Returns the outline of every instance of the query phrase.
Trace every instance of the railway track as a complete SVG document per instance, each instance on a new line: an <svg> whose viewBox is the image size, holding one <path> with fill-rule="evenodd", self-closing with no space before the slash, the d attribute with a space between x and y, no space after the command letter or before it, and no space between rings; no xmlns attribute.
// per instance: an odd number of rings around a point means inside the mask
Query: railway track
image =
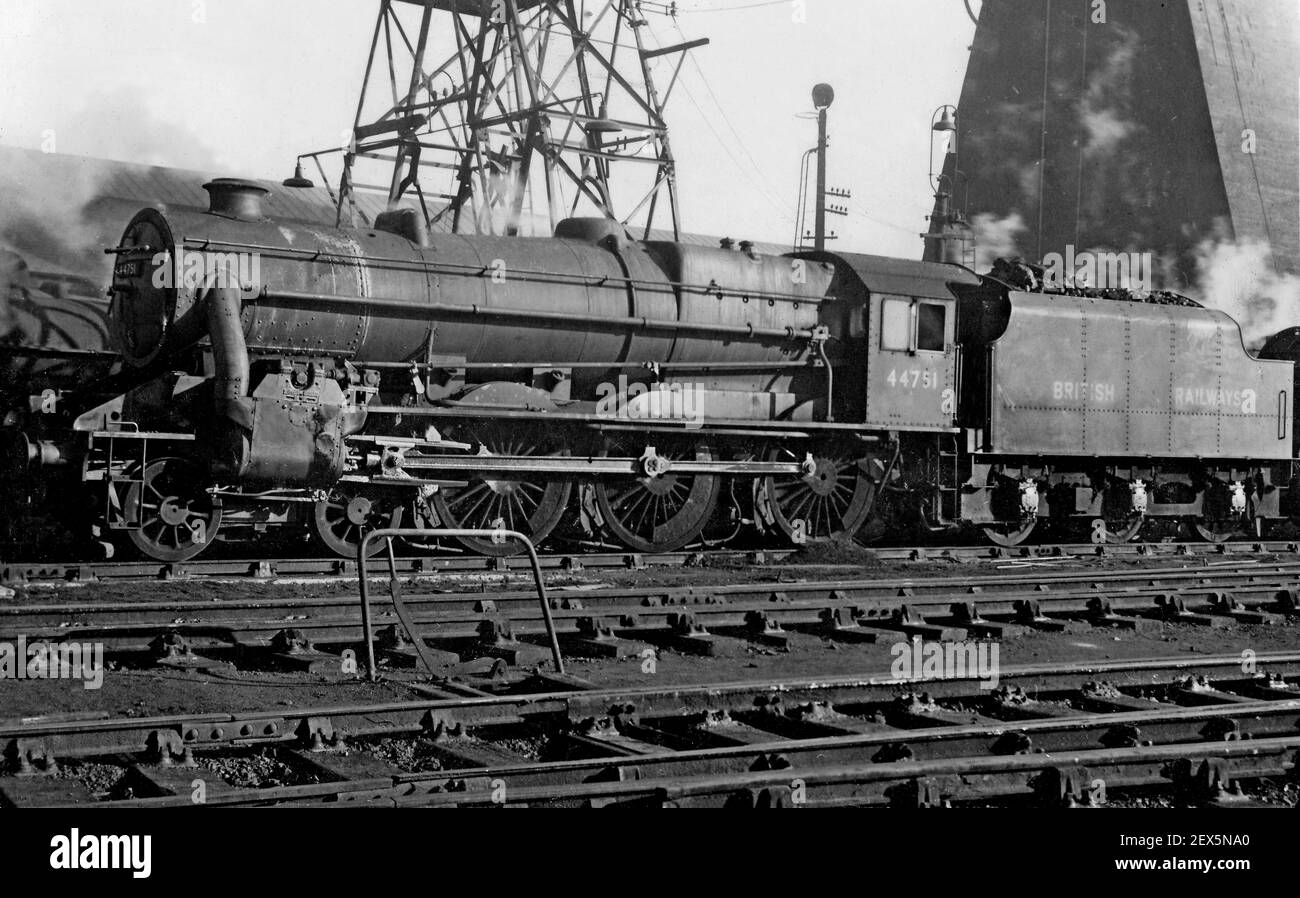
<svg viewBox="0 0 1300 898"><path fill-rule="evenodd" d="M73 561L0 561L0 585L13 586L67 582L142 582L177 579L251 579L255 580L356 577L356 560L332 558L202 559L172 563L147 560L87 562ZM1217 543L1191 542L1134 543L1096 545L1085 543L1033 545L1008 548L986 545L931 547L917 546L877 547L870 550L879 561L918 561L1009 562L1076 557L1210 557L1252 555L1300 555L1300 543L1285 540ZM790 548L746 550L705 550L655 554L608 552L541 555L542 568L552 570L606 570L715 565L765 565L782 563L797 555L798 550ZM413 576L442 573L506 572L528 569L527 557L497 557L467 554L406 556L395 559L400 574Z"/></svg>
<svg viewBox="0 0 1300 898"><path fill-rule="evenodd" d="M585 657L617 657L641 654L650 646L706 655L721 654L749 642L795 650L828 640L857 643L916 637L936 640L997 639L1029 629L1052 631L1093 626L1138 630L1176 622L1210 627L1283 622L1300 608L1300 562L1263 562L1251 560L1174 568L1098 571L1032 570L930 578L764 580L690 587L551 587L549 606L567 653ZM255 669L266 662L265 654L299 654L298 667L318 657L324 667L337 666L329 654L362 643L359 599L353 594L214 599L15 604L0 607L0 640L96 641L111 653L149 653L147 661L192 667L223 658ZM371 599L381 643L381 664L410 665L414 657L390 597L396 588L422 639L441 650L445 663L488 655L524 664L536 658L538 646L529 641L545 633L535 591L492 584L491 590L431 591L418 582L397 583Z"/></svg>
<svg viewBox="0 0 1300 898"><path fill-rule="evenodd" d="M1233 655L1004 668L994 691L972 678L937 679L853 677L596 690L544 674L501 686L502 695L452 681L425 688L423 700L229 713L0 723L9 776L0 777L0 803L16 807L40 805L156 806L211 805L321 804L461 806L925 806L1025 802L1049 805L1099 804L1143 796L1186 803L1245 805L1261 780L1294 785L1300 748L1300 653L1263 653L1249 663ZM256 783L234 773L251 765L274 772Z"/></svg>

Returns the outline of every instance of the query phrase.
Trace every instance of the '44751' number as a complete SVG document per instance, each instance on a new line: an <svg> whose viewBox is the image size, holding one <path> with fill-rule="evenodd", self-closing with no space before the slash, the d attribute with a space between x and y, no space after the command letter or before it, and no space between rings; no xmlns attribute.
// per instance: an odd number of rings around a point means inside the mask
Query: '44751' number
<svg viewBox="0 0 1300 898"><path fill-rule="evenodd" d="M937 373L931 370L915 369L891 369L886 382L892 387L903 389L939 389L939 379Z"/></svg>

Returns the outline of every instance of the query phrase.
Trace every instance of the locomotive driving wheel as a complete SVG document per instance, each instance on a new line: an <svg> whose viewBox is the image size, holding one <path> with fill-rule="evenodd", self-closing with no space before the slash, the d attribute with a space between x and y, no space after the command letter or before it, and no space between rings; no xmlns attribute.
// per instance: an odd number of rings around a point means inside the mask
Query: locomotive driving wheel
<svg viewBox="0 0 1300 898"><path fill-rule="evenodd" d="M192 462L179 458L164 458L148 463L140 474L140 480L132 484L126 495L124 509L127 520L139 520L140 528L127 531L130 541L145 556L162 562L178 562L192 559L209 546L216 534L221 522L221 505L206 490L202 470Z"/></svg>
<svg viewBox="0 0 1300 898"><path fill-rule="evenodd" d="M685 451L657 453L658 457L670 461L669 472L655 476L598 481L594 487L596 501L605 525L612 534L627 547L640 552L672 552L685 546L700 536L715 511L722 486L722 478L717 475L672 473L671 462L685 457L700 461L713 461L713 455L708 447L701 445ZM628 445L613 442L606 447L606 454L621 454L630 449Z"/></svg>
<svg viewBox="0 0 1300 898"><path fill-rule="evenodd" d="M775 475L764 478L762 489L775 523L793 542L816 541L851 538L867 520L872 509L875 486L868 473L867 460L848 447L822 446L809 455L779 446L768 454L769 461L797 461L806 465L802 475Z"/></svg>
<svg viewBox="0 0 1300 898"><path fill-rule="evenodd" d="M315 503L313 521L315 535L322 544L338 555L349 558L357 558L361 541L367 531L399 526L402 513L402 491L343 482L337 485L325 498ZM384 541L376 540L368 549L368 558L383 550Z"/></svg>
<svg viewBox="0 0 1300 898"><path fill-rule="evenodd" d="M444 527L456 529L515 530L527 536L536 544L541 543L558 525L566 510L573 488L572 481L538 473L513 473L500 477L472 476L464 487L444 487L430 497L433 508ZM484 427L476 430L449 429L447 438L472 444L482 456L566 456L571 453L558 440L518 428ZM456 540L474 552L494 556L509 556L525 550L516 540L497 542L487 538L461 537Z"/></svg>

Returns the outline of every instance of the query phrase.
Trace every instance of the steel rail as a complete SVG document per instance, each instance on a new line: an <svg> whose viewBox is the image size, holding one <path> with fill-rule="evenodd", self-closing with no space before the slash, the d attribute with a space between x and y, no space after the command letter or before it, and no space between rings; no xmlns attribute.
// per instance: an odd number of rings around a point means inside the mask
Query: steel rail
<svg viewBox="0 0 1300 898"><path fill-rule="evenodd" d="M58 748L61 757L143 749L148 735L168 731L193 747L271 744L293 739L295 731L314 721L331 721L336 731L355 736L423 731L435 724L446 726L480 726L559 716L575 722L622 708L646 717L755 706L755 701L819 701L861 704L891 698L908 689L923 689L937 697L955 700L987 695L978 677L922 678L870 674L789 678L701 684L665 684L585 690L570 688L451 698L437 698L252 710L66 720L35 717L0 722L0 745L11 754L17 746L42 744ZM999 682L1044 691L1078 689L1083 678L1100 678L1117 685L1150 687L1157 676L1243 677L1241 654L1012 665L1001 668ZM1300 675L1300 652L1260 652L1253 660L1258 671L1283 671L1288 676ZM118 741L96 742L97 738L122 736ZM1005 722L1007 730L1023 722Z"/></svg>
<svg viewBox="0 0 1300 898"><path fill-rule="evenodd" d="M801 625L819 622L826 609L848 609L859 623L890 629L890 614L905 606L919 616L914 622L931 626L975 604L983 623L1011 625L1031 602L1054 614L1097 616L1105 606L1110 614L1156 612L1173 597L1201 594L1205 602L1185 606L1188 613L1232 615L1275 604L1280 614L1296 611L1300 572L1292 565L1247 566L1043 575L1007 575L955 578L808 581L787 583L760 582L703 586L614 587L565 593L566 599L552 603L559 621L571 629L583 618L633 613L638 621L621 629L645 629L663 624L673 615L686 612L725 626L743 625L747 612L758 611L779 623ZM10 604L0 607L0 633L64 640L89 635L112 642L112 650L141 649L160 631L200 637L191 647L256 644L286 626L286 621L326 642L355 641L355 619L345 613L356 600L344 595L191 600ZM489 597L481 591L413 594L404 598L410 622L437 627L441 636L471 634L479 621L495 616L523 622L538 619L527 612L537 593L503 589ZM1042 591L1049 584L1065 589ZM1009 614L1012 620L990 619Z"/></svg>
<svg viewBox="0 0 1300 898"><path fill-rule="evenodd" d="M1300 707L1300 697L1244 702L1226 706L1172 707L1119 712L1079 713L1063 717L895 730L887 732L781 739L775 732L771 741L633 755L610 754L582 759L443 769L433 773L409 773L322 784L282 787L222 796L212 804L310 801L323 799L402 800L457 805L484 801L472 784L504 783L512 804L553 803L593 797L626 799L643 787L658 790L665 784L693 791L699 784L721 783L724 791L734 791L736 781L762 769L788 783L793 779L834 781L843 770L857 770L864 778L852 782L872 783L956 776L1003 775L1093 766L1111 769L1131 763L1225 757L1248 759L1293 752L1299 745L1291 717ZM1175 725L1169 741L1102 748L1082 741L1101 732L1142 732ZM901 739L909 746L956 747L959 754L917 758L909 754L888 762L868 753L899 745ZM1028 738L1057 736L1057 742L1034 753L999 753L999 740L1012 733ZM188 796L165 796L113 802L113 806L162 806L188 802ZM1256 724L1243 741L1222 741L1223 726L1235 727L1238 717ZM445 791L449 778L466 783L466 791ZM1274 767L1276 773L1296 768L1293 757ZM589 791L594 782L608 783L614 792ZM782 758L783 764L755 766L763 759ZM1223 746L1245 747L1245 754L1223 751Z"/></svg>
<svg viewBox="0 0 1300 898"><path fill-rule="evenodd" d="M200 558L185 562L136 561L0 561L0 584L10 585L44 581L131 580L162 580L192 576L230 577L264 579L274 576L353 576L353 561L341 558ZM1122 557L1189 558L1300 554L1300 543L1245 541L1230 543L1136 543L1113 545L1073 544L1026 545L1010 550L992 545L875 547L869 550L876 561L978 561L1030 567L1077 559ZM651 566L680 566L705 560L736 561L758 566L770 566L799 553L795 547L739 549L699 549L650 555L628 550L545 554L538 556L544 568L621 568ZM417 575L444 572L502 571L528 563L493 555L431 555L398 557L398 564L407 574ZM820 565L808 562L797 567L811 569ZM859 566L851 563L823 565L833 567Z"/></svg>
<svg viewBox="0 0 1300 898"><path fill-rule="evenodd" d="M585 619L608 619L621 637L644 640L672 625L674 618L689 615L712 633L720 628L746 628L752 615L760 615L787 631L829 626L827 612L841 611L845 630L882 638L941 627L980 633L1042 625L1058 627L1077 621L1103 627L1178 620L1179 613L1202 623L1232 623L1234 614L1248 623L1295 612L1294 587L1262 585L1230 590L1199 586L1182 590L1210 598L1223 593L1235 600L1235 607L1224 609L1190 600L1181 611L1170 610L1170 599L1182 597L1177 590L1134 592L1011 593L977 596L967 593L913 597L793 596L781 601L750 595L739 600L711 601L706 593L667 595L668 603L646 607L629 595L577 594L572 608L561 602L550 614L557 635L582 635ZM135 603L125 606L22 606L0 609L0 636L63 641L94 638L110 652L145 651L161 633L184 636L191 651L269 646L275 635L292 626L315 644L350 644L364 639L355 616L337 610L355 606L356 599L340 597L335 601L317 600ZM482 593L407 597L397 619L408 633L414 631L417 651L423 638L461 639L475 636L484 620L511 621L517 635L548 632L530 601L534 595L514 593L485 602ZM978 620L958 617L957 607L978 609ZM1042 617L1028 618L1032 602ZM827 629L820 634L834 639L839 630ZM371 599L372 609L384 607L382 600ZM913 616L898 616L904 605ZM1088 606L1102 602L1106 611Z"/></svg>
<svg viewBox="0 0 1300 898"><path fill-rule="evenodd" d="M787 807L802 803L812 806L879 806L903 803L891 787L914 783L919 792L907 796L924 806L923 784L951 787L961 800L990 800L997 797L1046 796L1049 786L1067 787L1069 775L1091 770L1113 771L1111 788L1191 782L1198 771L1178 772L1182 762L1230 761L1240 778L1292 775L1299 769L1300 734L1242 742L1211 742L1093 749L1060 757L1040 754L875 763L871 761L779 769L767 768L713 775L687 775L624 781L598 780L561 786L545 785L508 788L496 799L487 776L498 772L489 768L447 771L414 779L372 776L363 779L319 783L209 795L203 806L299 806L327 801L341 806L380 803L391 807L610 806L618 804L681 806L711 799L721 801L745 794L754 806ZM102 806L156 808L195 806L188 794L113 801ZM795 785L805 791L849 792L849 797L806 798L801 803L791 798ZM1055 797L1065 802L1076 797L1073 791ZM1034 778L1056 773L1054 782Z"/></svg>
<svg viewBox="0 0 1300 898"><path fill-rule="evenodd" d="M506 805L556 804L566 801L650 800L665 804L756 789L789 789L793 777L803 781L804 786L863 786L954 777L976 779L989 776L1015 774L1040 774L1063 768L1121 768L1142 765L1164 766L1184 760L1233 759L1260 762L1260 772L1280 774L1298 769L1293 754L1300 749L1300 734L1242 742L1179 743L1165 746L1142 746L1073 752L1063 758L1040 754L950 759L920 762L867 763L782 770L769 770L714 776L574 784L557 791L553 786L528 787L506 791ZM495 806L489 790L470 792L436 792L419 796L417 803L435 806ZM1028 788L1007 786L996 795L1027 794ZM257 801L257 792L243 797L244 802ZM1267 758L1277 759L1269 765L1262 762Z"/></svg>

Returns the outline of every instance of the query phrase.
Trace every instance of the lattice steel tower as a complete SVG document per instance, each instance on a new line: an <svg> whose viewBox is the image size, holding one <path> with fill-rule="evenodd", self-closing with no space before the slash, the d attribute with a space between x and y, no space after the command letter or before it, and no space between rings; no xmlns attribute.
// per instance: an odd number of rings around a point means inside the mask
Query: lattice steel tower
<svg viewBox="0 0 1300 898"><path fill-rule="evenodd" d="M610 217L648 231L655 224L679 234L679 212L673 161L664 109L688 51L707 43L705 39L666 47L648 46L646 15L675 15L675 5L627 0L381 0L350 145L346 149L338 199L340 222L355 221L354 190L363 187L387 190L390 206L417 205L429 228L467 233L550 234L561 219L580 214Z"/></svg>

